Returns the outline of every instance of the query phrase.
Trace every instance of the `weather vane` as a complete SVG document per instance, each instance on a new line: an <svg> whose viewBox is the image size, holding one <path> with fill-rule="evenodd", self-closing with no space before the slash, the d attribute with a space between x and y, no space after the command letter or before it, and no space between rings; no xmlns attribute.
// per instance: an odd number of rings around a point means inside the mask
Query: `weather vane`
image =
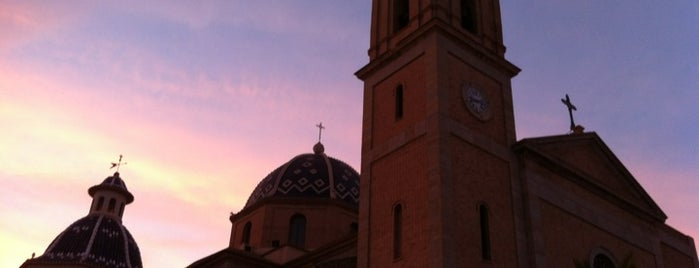
<svg viewBox="0 0 699 268"><path fill-rule="evenodd" d="M566 105L568 109L570 118L570 130L573 131L575 130L575 125L572 111L577 111L576 107L572 104L568 95L567 93L565 96L565 99L561 99L561 100L565 106Z"/></svg>
<svg viewBox="0 0 699 268"><path fill-rule="evenodd" d="M121 165L125 165L128 163L126 162L122 163L122 159L123 157L120 153L119 158L119 159L117 163L113 162L112 161L110 169L117 167L116 172L119 172L119 169Z"/></svg>
<svg viewBox="0 0 699 268"><path fill-rule="evenodd" d="M315 126L319 128L319 133L318 142L321 142L322 130L325 129L325 128L322 123L321 121L319 124L315 124L317 125Z"/></svg>

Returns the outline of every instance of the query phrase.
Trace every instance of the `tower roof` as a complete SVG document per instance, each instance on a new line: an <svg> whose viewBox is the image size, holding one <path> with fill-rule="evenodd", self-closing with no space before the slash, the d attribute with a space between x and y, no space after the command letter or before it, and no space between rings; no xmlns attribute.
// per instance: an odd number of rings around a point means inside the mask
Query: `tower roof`
<svg viewBox="0 0 699 268"><path fill-rule="evenodd" d="M264 200L278 198L322 198L340 200L351 206L358 206L359 196L359 175L352 167L341 161L326 155L322 144L320 142L314 146L314 153L300 154L268 174L257 186L250 196L245 206L246 209Z"/></svg>
<svg viewBox="0 0 699 268"><path fill-rule="evenodd" d="M119 172L115 172L112 176L108 177L100 184L93 186L88 189L88 193L92 196L98 191L102 190L106 190L118 192L122 194L126 197L128 203L133 202L134 198L132 194L128 190L124 181L120 177Z"/></svg>

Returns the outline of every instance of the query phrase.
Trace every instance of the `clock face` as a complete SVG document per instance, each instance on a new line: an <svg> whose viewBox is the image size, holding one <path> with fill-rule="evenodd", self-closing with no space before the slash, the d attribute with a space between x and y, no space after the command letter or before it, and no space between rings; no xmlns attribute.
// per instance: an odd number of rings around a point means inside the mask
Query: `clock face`
<svg viewBox="0 0 699 268"><path fill-rule="evenodd" d="M472 86L464 85L462 89L462 97L465 104L470 112L480 120L488 120L490 115L489 110L489 101L487 97L484 92Z"/></svg>

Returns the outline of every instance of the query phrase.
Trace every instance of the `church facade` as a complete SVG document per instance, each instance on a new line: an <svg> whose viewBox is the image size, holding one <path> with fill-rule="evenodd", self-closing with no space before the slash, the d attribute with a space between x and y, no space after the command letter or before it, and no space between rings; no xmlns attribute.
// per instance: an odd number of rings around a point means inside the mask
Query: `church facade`
<svg viewBox="0 0 699 268"><path fill-rule="evenodd" d="M495 0L373 0L368 64L355 73L364 83L361 175L347 164L328 155L320 142L313 147L313 152L298 155L271 172L258 185L241 211L230 216L231 226L229 246L189 265L195 267L476 267L699 268L694 239L665 224L666 215L596 133L572 125L570 134L516 140L511 80L521 70L505 58L499 2ZM29 261L23 267L40 267Z"/></svg>

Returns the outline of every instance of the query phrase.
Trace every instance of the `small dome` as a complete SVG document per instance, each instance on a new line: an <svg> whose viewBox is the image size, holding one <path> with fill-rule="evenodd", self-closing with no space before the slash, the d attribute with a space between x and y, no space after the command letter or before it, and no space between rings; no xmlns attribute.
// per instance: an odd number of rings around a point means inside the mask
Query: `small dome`
<svg viewBox="0 0 699 268"><path fill-rule="evenodd" d="M134 198L132 194L128 191L124 181L120 177L119 172L115 172L112 176L106 178L101 184L93 186L88 189L88 193L92 196L99 190L110 190L119 192L125 195L127 199L127 203L131 203Z"/></svg>
<svg viewBox="0 0 699 268"><path fill-rule="evenodd" d="M120 174L119 172L115 172L113 176L108 177L100 184L114 187L121 188L124 190L128 191L124 181L120 178Z"/></svg>
<svg viewBox="0 0 699 268"><path fill-rule="evenodd" d="M103 215L91 214L75 222L54 239L43 255L31 261L35 264L83 264L101 267L118 268L138 268L142 267L140 252L134 239L125 227L116 219Z"/></svg>
<svg viewBox="0 0 699 268"><path fill-rule="evenodd" d="M316 147L315 153L298 155L283 165L274 170L259 183L250 196L244 208L250 207L263 200L273 198L299 197L304 198L323 198L340 200L351 206L357 207L359 200L359 175L353 168L341 161L328 156Z"/></svg>

